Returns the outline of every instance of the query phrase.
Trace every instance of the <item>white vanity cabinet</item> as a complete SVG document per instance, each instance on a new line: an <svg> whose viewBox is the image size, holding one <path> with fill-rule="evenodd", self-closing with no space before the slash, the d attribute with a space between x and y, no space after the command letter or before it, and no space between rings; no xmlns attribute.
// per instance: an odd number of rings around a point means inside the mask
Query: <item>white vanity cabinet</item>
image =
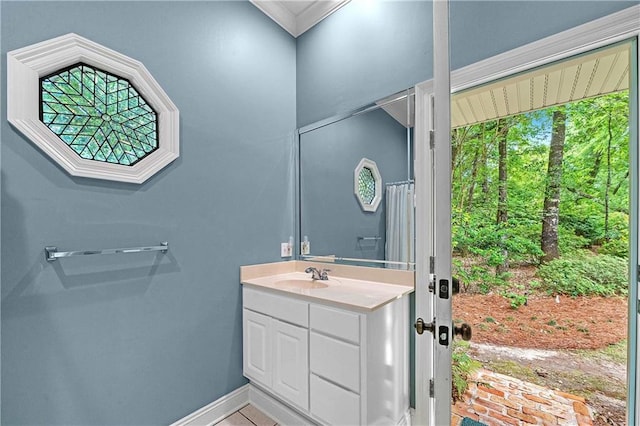
<svg viewBox="0 0 640 426"><path fill-rule="evenodd" d="M303 410L308 411L308 303L245 288L243 292L243 370L246 377L274 393L281 398Z"/></svg>
<svg viewBox="0 0 640 426"><path fill-rule="evenodd" d="M306 300L252 287L243 286L243 354L244 376L300 414L318 424L335 425L397 425L406 423L409 409L408 356L409 320L408 297L398 298L372 311L352 310L314 300Z"/></svg>

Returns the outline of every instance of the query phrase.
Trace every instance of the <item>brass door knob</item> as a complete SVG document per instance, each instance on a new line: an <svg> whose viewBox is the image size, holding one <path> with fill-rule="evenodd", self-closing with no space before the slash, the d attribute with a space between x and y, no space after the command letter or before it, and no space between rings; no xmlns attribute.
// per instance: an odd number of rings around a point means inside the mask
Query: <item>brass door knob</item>
<svg viewBox="0 0 640 426"><path fill-rule="evenodd" d="M465 323L464 323L459 326L453 326L454 335L458 335L461 336L462 340L467 341L469 341L472 337L472 330L471 326Z"/></svg>

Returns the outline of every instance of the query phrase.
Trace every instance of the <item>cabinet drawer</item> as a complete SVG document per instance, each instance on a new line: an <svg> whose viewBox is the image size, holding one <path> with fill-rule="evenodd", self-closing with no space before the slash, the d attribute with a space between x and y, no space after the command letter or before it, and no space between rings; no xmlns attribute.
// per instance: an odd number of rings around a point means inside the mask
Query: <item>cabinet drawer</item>
<svg viewBox="0 0 640 426"><path fill-rule="evenodd" d="M308 327L308 303L301 301L275 295L266 292L243 287L243 306L248 309L265 314L272 317L294 324L304 327Z"/></svg>
<svg viewBox="0 0 640 426"><path fill-rule="evenodd" d="M333 382L345 387L357 393L360 393L360 347L352 344L319 334L311 331L310 336L310 371Z"/></svg>
<svg viewBox="0 0 640 426"><path fill-rule="evenodd" d="M311 304L310 309L310 325L311 329L345 340L358 344L360 341L360 317L358 314L337 309L327 307L319 305Z"/></svg>
<svg viewBox="0 0 640 426"><path fill-rule="evenodd" d="M312 414L330 425L360 425L360 396L337 386L322 379L312 374L310 380L311 405L310 410Z"/></svg>

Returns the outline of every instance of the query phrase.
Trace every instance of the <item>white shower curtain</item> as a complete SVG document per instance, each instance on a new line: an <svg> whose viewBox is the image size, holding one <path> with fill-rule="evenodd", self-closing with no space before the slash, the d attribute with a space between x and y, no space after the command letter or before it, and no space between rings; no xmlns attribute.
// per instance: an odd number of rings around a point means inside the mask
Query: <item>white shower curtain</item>
<svg viewBox="0 0 640 426"><path fill-rule="evenodd" d="M398 184L387 185L386 190L386 236L385 259L389 261L402 262L414 262L414 252L415 230L414 221L415 217L414 200L414 183L402 183ZM404 269L403 265L389 265L388 268Z"/></svg>

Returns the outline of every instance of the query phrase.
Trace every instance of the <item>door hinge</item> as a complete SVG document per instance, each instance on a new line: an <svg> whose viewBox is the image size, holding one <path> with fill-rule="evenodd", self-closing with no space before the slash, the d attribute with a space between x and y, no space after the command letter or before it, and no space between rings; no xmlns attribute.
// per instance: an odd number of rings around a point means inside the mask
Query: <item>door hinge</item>
<svg viewBox="0 0 640 426"><path fill-rule="evenodd" d="M435 132L434 130L430 130L429 133L429 141L430 149L432 149L432 151L435 147Z"/></svg>
<svg viewBox="0 0 640 426"><path fill-rule="evenodd" d="M434 379L430 379L429 382L429 396L430 398L434 398L435 391L434 388Z"/></svg>
<svg viewBox="0 0 640 426"><path fill-rule="evenodd" d="M435 270L435 257L430 255L429 260L429 278L428 289L430 293L434 293L435 292L435 288L436 276L434 272Z"/></svg>

